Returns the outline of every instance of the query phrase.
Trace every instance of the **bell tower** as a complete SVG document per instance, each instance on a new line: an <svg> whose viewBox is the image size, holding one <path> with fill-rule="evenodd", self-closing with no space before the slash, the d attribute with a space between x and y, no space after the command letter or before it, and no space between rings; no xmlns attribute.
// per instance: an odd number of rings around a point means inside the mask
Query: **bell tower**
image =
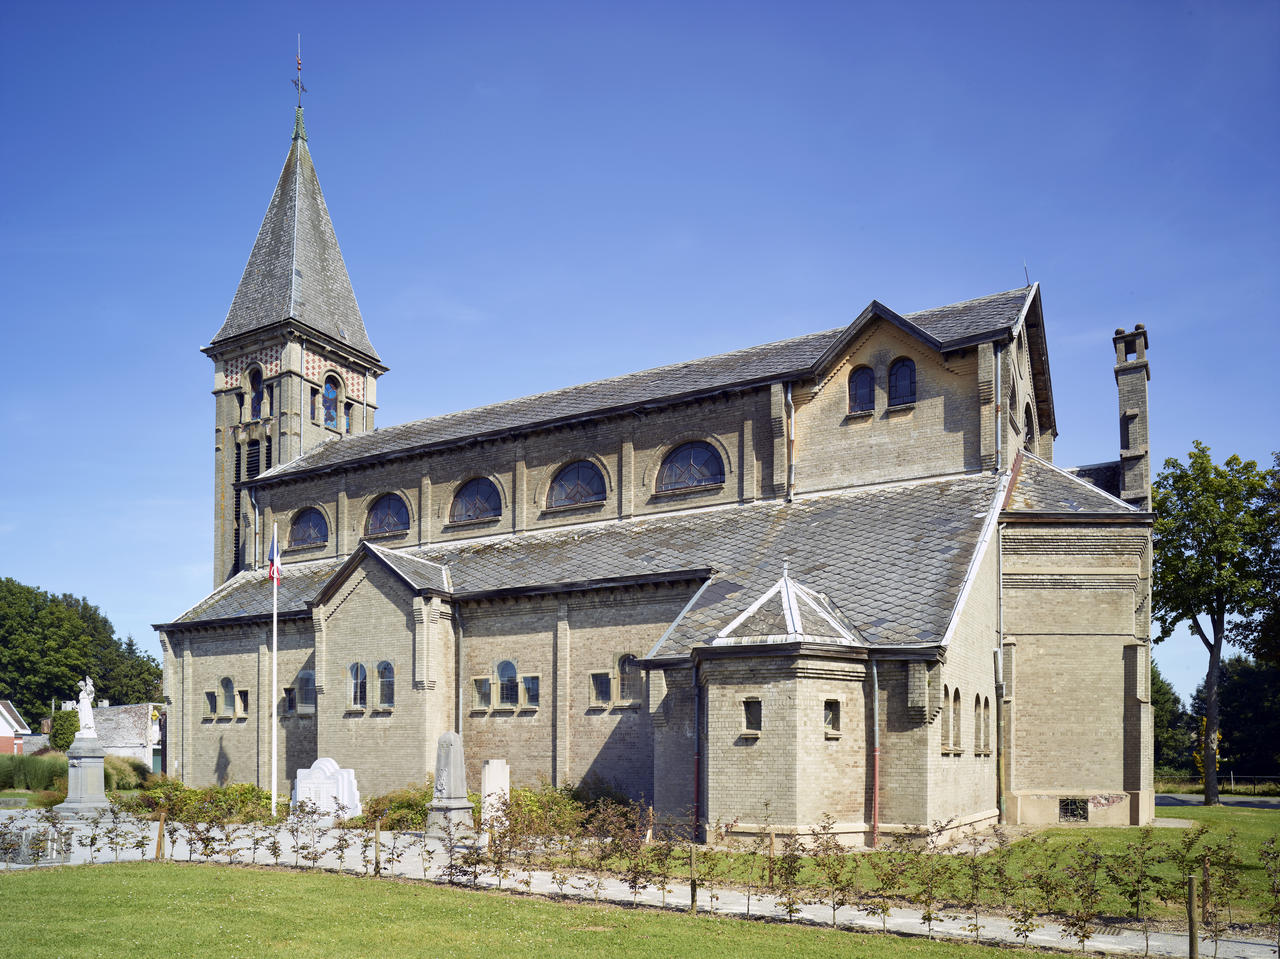
<svg viewBox="0 0 1280 959"><path fill-rule="evenodd" d="M301 105L296 112L291 146L225 321L204 351L214 363L215 432L214 493L215 525L214 586L260 563L268 545L257 527L257 511L242 483L296 458L319 444L374 429L377 378L387 371L367 335L309 151ZM280 533L287 547L287 530Z"/></svg>

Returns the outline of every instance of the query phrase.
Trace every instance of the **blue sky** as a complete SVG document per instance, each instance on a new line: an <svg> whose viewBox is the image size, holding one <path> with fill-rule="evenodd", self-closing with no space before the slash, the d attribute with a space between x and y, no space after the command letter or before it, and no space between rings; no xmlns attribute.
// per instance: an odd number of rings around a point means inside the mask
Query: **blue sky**
<svg viewBox="0 0 1280 959"><path fill-rule="evenodd" d="M125 633L158 651L149 623L172 619L211 587L212 364L199 351L222 323L290 142L296 33L302 33L310 145L371 339L392 369L378 388L383 425L845 324L873 297L902 313L1023 285L1023 263L1043 288L1059 426L1057 462L1070 465L1116 458L1118 437L1110 333L1142 321L1151 332L1153 457L1184 456L1194 440L1265 462L1280 443L1276 374L1280 247L1280 4L1268 3L681 3L7 4L0 16L0 278L0 316L9 376L0 483L0 576L89 597ZM1176 638L1157 648L1157 662L1185 696L1202 677L1206 659L1197 641Z"/></svg>

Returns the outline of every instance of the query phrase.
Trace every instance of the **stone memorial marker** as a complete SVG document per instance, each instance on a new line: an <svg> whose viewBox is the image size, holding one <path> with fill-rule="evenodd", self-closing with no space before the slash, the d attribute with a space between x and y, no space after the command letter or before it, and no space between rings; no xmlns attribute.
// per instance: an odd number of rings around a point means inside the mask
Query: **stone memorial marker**
<svg viewBox="0 0 1280 959"><path fill-rule="evenodd" d="M464 752L461 737L456 732L447 732L440 736L438 743L433 803L429 806L428 833L434 836L444 835L448 823L453 829L469 833L473 830L472 806L467 794Z"/></svg>
<svg viewBox="0 0 1280 959"><path fill-rule="evenodd" d="M487 832L494 817L499 815L504 811L510 790L510 767L504 759L491 759L483 761L481 773L481 816L482 828Z"/></svg>
<svg viewBox="0 0 1280 959"><path fill-rule="evenodd" d="M54 807L63 816L87 815L108 806L104 785L104 765L105 753L98 741L92 711L94 688L91 678L87 676L78 684L80 691L77 706L80 722L80 728L67 752L68 762L68 791L66 801Z"/></svg>
<svg viewBox="0 0 1280 959"><path fill-rule="evenodd" d="M337 762L331 758L323 757L316 760L309 769L298 769L292 795L292 805L296 806L299 801L306 801L314 805L322 815L332 816L338 812L338 803L344 807L344 815L349 817L361 814L362 808L354 771L350 769L339 768Z"/></svg>

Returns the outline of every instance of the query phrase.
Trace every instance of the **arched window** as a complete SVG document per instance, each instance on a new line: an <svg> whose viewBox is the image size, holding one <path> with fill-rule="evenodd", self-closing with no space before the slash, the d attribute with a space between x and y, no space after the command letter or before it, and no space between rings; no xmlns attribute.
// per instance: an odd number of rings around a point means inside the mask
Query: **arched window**
<svg viewBox="0 0 1280 959"><path fill-rule="evenodd" d="M900 358L891 365L889 373L889 405L893 406L914 403L916 399L916 387L915 364L910 358Z"/></svg>
<svg viewBox="0 0 1280 959"><path fill-rule="evenodd" d="M379 687L378 704L383 707L393 707L395 699L395 677L394 668L391 663L384 661L377 666L377 671Z"/></svg>
<svg viewBox="0 0 1280 959"><path fill-rule="evenodd" d="M517 679L517 671L514 663L508 660L504 660L497 665L497 675L499 691L499 706L517 706L519 699L519 687Z"/></svg>
<svg viewBox="0 0 1280 959"><path fill-rule="evenodd" d="M619 699L625 701L632 701L640 699L641 694L641 672L637 657L631 654L625 654L618 659L619 693Z"/></svg>
<svg viewBox="0 0 1280 959"><path fill-rule="evenodd" d="M852 371L849 378L849 413L873 411L874 407L874 374L870 367L862 366Z"/></svg>
<svg viewBox="0 0 1280 959"><path fill-rule="evenodd" d="M317 508L306 508L295 515L290 526L289 543L290 547L301 547L326 544L328 537L327 523L322 513Z"/></svg>
<svg viewBox="0 0 1280 959"><path fill-rule="evenodd" d="M974 705L974 720L973 727L974 749L975 755L980 755L984 749L982 716L981 705L981 696L976 694Z"/></svg>
<svg viewBox="0 0 1280 959"><path fill-rule="evenodd" d="M657 492L664 492L723 484L725 477L723 463L717 451L707 443L698 441L681 445L666 456L658 473Z"/></svg>
<svg viewBox="0 0 1280 959"><path fill-rule="evenodd" d="M943 691L943 705L941 719L941 747L943 754L950 752L951 746L951 711L949 707L950 701L950 695L948 687L944 684Z"/></svg>
<svg viewBox="0 0 1280 959"><path fill-rule="evenodd" d="M235 711L235 690L233 680L229 677L225 677L221 680L222 702L222 707L225 714L229 715L233 715Z"/></svg>
<svg viewBox="0 0 1280 959"><path fill-rule="evenodd" d="M409 526L409 517L408 508L400 497L393 493L386 493L375 502L369 512L365 532L370 535L408 530Z"/></svg>
<svg viewBox="0 0 1280 959"><path fill-rule="evenodd" d="M363 664L355 663L350 666L349 671L351 682L351 706L363 708L367 703L367 673Z"/></svg>
<svg viewBox="0 0 1280 959"><path fill-rule="evenodd" d="M314 710L316 703L316 690L314 672L310 670L303 670L298 673L296 685L298 705L300 709L309 710Z"/></svg>
<svg viewBox="0 0 1280 959"><path fill-rule="evenodd" d="M324 416L324 426L335 429L339 428L338 414L339 396L341 385L337 377L332 375L326 378L322 395L322 401Z"/></svg>
<svg viewBox="0 0 1280 959"><path fill-rule="evenodd" d="M478 477L468 482L460 488L454 497L450 512L450 522L456 523L498 517L502 514L501 500L496 486L488 478Z"/></svg>
<svg viewBox="0 0 1280 959"><path fill-rule="evenodd" d="M1025 408L1024 413L1024 448L1029 451L1034 451L1035 430L1034 425L1034 418L1031 405L1028 403Z"/></svg>
<svg viewBox="0 0 1280 959"><path fill-rule="evenodd" d="M962 751L961 725L961 696L958 688L953 692L952 711L952 747L954 751L958 752Z"/></svg>
<svg viewBox="0 0 1280 959"><path fill-rule="evenodd" d="M262 415L263 399L264 394L263 387L263 379L261 371L256 367L250 371L249 377L251 400L250 398L251 419L260 419Z"/></svg>
<svg viewBox="0 0 1280 959"><path fill-rule="evenodd" d="M604 501L606 497L605 481L598 467L587 461L579 461L566 466L557 473L550 486L547 503L548 508L567 507Z"/></svg>
<svg viewBox="0 0 1280 959"><path fill-rule="evenodd" d="M984 751L988 754L992 752L991 735L990 710L989 699L984 697L982 710L983 714L983 745Z"/></svg>

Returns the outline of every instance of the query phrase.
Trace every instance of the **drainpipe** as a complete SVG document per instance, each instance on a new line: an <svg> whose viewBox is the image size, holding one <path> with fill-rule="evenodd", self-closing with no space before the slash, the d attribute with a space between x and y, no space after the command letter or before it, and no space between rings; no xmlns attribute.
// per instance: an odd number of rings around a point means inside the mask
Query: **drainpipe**
<svg viewBox="0 0 1280 959"><path fill-rule="evenodd" d="M995 472L999 472L1002 466L1001 455L1003 425L1001 416L1003 395L1001 381L1001 353L1000 344L993 345L995 368L995 452L996 465Z"/></svg>
<svg viewBox="0 0 1280 959"><path fill-rule="evenodd" d="M694 840L697 841L701 826L702 812L701 782L702 774L702 717L701 713L702 699L700 692L700 677L699 664L695 658L693 669L693 695L695 744L694 759L694 797L693 806L694 828Z"/></svg>
<svg viewBox="0 0 1280 959"><path fill-rule="evenodd" d="M1003 566L1002 543L1005 524L999 524L997 530L997 564L998 576L997 599L997 643L994 654L996 713L996 786L998 813L998 821L1002 824L1007 824L1006 794L1007 762L1003 729L1004 711L1003 702L1005 685L1003 681Z"/></svg>
<svg viewBox="0 0 1280 959"><path fill-rule="evenodd" d="M456 644L455 671L457 695L456 700L455 731L460 737L462 733L462 717L464 712L466 691L464 687L463 672L462 666L464 661L463 651L464 635L463 621L460 608L455 604L452 612L456 630L457 638Z"/></svg>
<svg viewBox="0 0 1280 959"><path fill-rule="evenodd" d="M786 501L791 503L795 479L796 466L795 461L795 433L794 410L791 385L789 381L785 386L785 404L787 415L787 463Z"/></svg>
<svg viewBox="0 0 1280 959"><path fill-rule="evenodd" d="M872 770L873 787L872 808L872 838L871 845L873 849L877 848L878 842L879 820L880 772L879 717L878 675L876 659L870 660L871 676L872 708L873 727L872 744L873 765Z"/></svg>
<svg viewBox="0 0 1280 959"><path fill-rule="evenodd" d="M251 568L258 569L258 557L259 553L258 536L258 531L260 523L260 519L258 507L256 502L255 489L251 486L248 491L252 509L251 515L253 526L252 551Z"/></svg>

